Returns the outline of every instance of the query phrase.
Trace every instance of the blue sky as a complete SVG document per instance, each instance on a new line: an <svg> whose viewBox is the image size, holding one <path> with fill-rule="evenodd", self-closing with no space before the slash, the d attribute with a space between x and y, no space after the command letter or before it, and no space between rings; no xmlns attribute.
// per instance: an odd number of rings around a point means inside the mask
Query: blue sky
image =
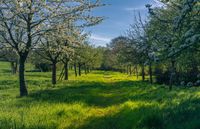
<svg viewBox="0 0 200 129"><path fill-rule="evenodd" d="M89 28L86 30L91 32L91 35L89 39L91 43L95 45L96 46L105 46L108 42L109 44L110 40L118 36L126 34L125 33L125 31L130 27L128 26L134 22L134 14L138 12L140 12L142 16L142 17L146 17L148 14L147 15L147 10L145 7L146 4L151 4L154 6L160 6L161 4L155 0L102 0L103 3L107 4L107 6L101 7L97 9L94 10L94 14L98 16L104 16L105 18L105 20L101 24Z"/></svg>

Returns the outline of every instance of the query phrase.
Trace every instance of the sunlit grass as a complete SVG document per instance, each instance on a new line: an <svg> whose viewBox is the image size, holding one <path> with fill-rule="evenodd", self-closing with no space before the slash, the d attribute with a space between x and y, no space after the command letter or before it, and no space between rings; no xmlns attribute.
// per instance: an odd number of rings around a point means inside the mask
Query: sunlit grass
<svg viewBox="0 0 200 129"><path fill-rule="evenodd" d="M155 84L151 85L145 82L142 82L134 76L129 76L125 74L114 72L94 71L90 74L79 77L75 77L72 70L70 73L70 81L59 81L55 88L51 84L51 74L35 72L36 73L27 72L26 76L29 92L29 96L24 98L19 98L17 75L11 75L9 72L9 64L0 62L0 129L184 129L199 129L200 109L200 89L195 87L191 88L174 88L174 90L169 92L167 87ZM29 65L27 69L31 68Z"/></svg>

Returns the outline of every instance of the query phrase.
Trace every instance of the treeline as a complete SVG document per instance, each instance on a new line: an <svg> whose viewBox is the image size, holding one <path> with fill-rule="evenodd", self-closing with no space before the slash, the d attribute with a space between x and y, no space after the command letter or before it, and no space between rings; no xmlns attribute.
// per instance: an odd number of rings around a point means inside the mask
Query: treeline
<svg viewBox="0 0 200 129"><path fill-rule="evenodd" d="M200 5L198 0L162 0L163 7L154 8L150 5L146 5L149 12L149 17L145 20L141 17L139 13L135 15L134 22L127 31L126 35L115 38L107 47L106 56L109 63L112 68L119 69L130 74L135 73L141 75L144 81L147 74L149 79L150 83L156 82L161 84L165 84L169 85L169 88L172 89L172 85L193 86L200 86L200 73L199 69L200 63L200 45Z"/></svg>

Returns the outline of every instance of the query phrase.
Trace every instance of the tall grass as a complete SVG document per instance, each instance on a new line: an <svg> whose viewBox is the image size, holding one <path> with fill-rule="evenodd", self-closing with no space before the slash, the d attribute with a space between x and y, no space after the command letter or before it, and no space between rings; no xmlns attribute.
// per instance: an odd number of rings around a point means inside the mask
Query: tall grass
<svg viewBox="0 0 200 129"><path fill-rule="evenodd" d="M77 78L73 75L73 71L70 71L70 81L60 81L56 87L51 86L51 73L32 73L30 72L26 73L26 77L29 91L29 96L24 98L19 98L17 75L11 75L9 72L9 65L6 63L0 62L0 129L200 129L199 119L200 121L200 88L194 88L186 89L180 88L176 88L172 91L170 93L165 86L159 85L151 85L136 79L136 77L114 72L94 71L91 73Z"/></svg>

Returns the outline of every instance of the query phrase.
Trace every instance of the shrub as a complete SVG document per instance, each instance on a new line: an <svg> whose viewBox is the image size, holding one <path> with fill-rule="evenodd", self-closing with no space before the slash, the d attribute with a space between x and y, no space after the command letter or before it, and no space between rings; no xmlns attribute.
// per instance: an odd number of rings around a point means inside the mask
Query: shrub
<svg viewBox="0 0 200 129"><path fill-rule="evenodd" d="M35 68L38 69L42 72L47 72L51 70L51 65L47 63L37 63L39 64L35 64Z"/></svg>
<svg viewBox="0 0 200 129"><path fill-rule="evenodd" d="M168 71L163 72L161 69L157 68L156 67L154 74L155 72L156 78L156 83L161 84L169 84L169 78L170 72Z"/></svg>

